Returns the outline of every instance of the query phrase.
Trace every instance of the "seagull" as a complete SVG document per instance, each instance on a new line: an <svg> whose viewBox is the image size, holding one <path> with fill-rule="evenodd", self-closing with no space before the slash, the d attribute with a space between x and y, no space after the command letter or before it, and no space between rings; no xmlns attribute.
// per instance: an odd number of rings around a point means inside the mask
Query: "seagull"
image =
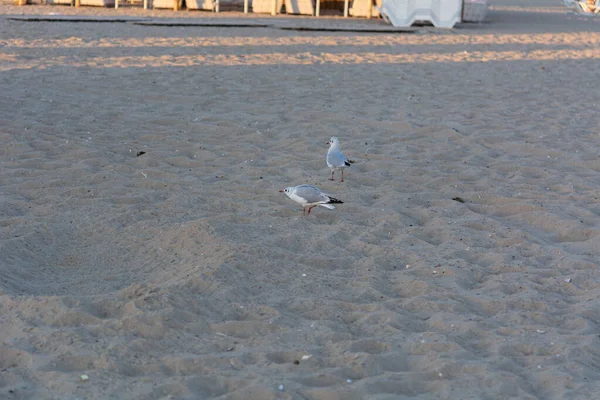
<svg viewBox="0 0 600 400"><path fill-rule="evenodd" d="M308 207L308 215L310 214L312 207L321 206L331 209L336 208L332 204L342 204L343 202L326 194L316 187L312 185L303 184L303 185L288 187L278 191L285 193L289 198L302 205L303 209L303 215L307 215L306 211L306 207Z"/></svg>
<svg viewBox="0 0 600 400"><path fill-rule="evenodd" d="M334 171L337 169L341 170L342 177L340 182L344 182L344 169L349 166L354 162L350 160L341 152L340 147L339 140L337 137L333 137L326 143L330 145L327 155L326 160L327 165L331 170L331 177L329 180L333 181Z"/></svg>

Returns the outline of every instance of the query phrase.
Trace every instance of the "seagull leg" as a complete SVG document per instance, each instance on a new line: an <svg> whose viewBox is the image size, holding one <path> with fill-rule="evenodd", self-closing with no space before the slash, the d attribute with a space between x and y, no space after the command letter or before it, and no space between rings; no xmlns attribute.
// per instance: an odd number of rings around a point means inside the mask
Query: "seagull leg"
<svg viewBox="0 0 600 400"><path fill-rule="evenodd" d="M331 178L328 180L334 181L334 170L332 170L331 174Z"/></svg>
<svg viewBox="0 0 600 400"><path fill-rule="evenodd" d="M341 174L342 178L341 177L341 182L344 182L344 171L342 168Z"/></svg>
<svg viewBox="0 0 600 400"><path fill-rule="evenodd" d="M307 215L306 214L306 209L307 208L303 207L303 216Z"/></svg>
<svg viewBox="0 0 600 400"><path fill-rule="evenodd" d="M309 216L312 209L313 208L317 206L312 206L308 208L308 214Z"/></svg>

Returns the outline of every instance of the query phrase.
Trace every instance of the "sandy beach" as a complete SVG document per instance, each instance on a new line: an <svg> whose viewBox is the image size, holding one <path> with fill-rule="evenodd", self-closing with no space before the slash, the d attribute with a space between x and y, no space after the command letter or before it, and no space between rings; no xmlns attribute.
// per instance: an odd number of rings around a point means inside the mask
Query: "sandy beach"
<svg viewBox="0 0 600 400"><path fill-rule="evenodd" d="M487 399L594 400L600 392L600 209L599 106L600 18L573 14L556 0L494 0L485 24L459 24L453 31L417 26L405 32L393 31L381 20L255 15L232 11L222 13L30 5L0 4L0 399L147 399L308 400ZM309 216L278 190L303 183L316 185L342 201L334 210L315 208ZM331 136L339 137L344 152L356 162L345 171L345 182L330 181L325 157ZM34 16L122 19L118 22L27 21Z"/></svg>

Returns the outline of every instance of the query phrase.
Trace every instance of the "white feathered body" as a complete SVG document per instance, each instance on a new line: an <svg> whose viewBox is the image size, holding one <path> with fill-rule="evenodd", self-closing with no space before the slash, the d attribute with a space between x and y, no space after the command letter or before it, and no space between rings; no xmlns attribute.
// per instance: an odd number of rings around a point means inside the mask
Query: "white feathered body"
<svg viewBox="0 0 600 400"><path fill-rule="evenodd" d="M334 136L330 141L330 147L327 153L326 161L327 165L332 171L337 170L342 170L350 166L351 164L350 160L343 154L340 148L339 140Z"/></svg>
<svg viewBox="0 0 600 400"><path fill-rule="evenodd" d="M329 209L334 209L335 207L331 203L335 204L343 202L326 194L316 187L312 185L299 185L294 187L289 187L284 190L285 193L289 198L298 203L304 208L306 207L319 206L325 207Z"/></svg>

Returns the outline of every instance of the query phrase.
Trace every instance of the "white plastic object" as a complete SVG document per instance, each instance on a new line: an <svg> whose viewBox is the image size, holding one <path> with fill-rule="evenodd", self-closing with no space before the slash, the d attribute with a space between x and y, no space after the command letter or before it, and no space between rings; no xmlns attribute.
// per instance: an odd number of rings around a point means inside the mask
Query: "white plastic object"
<svg viewBox="0 0 600 400"><path fill-rule="evenodd" d="M435 27L442 28L453 28L456 23L461 22L462 0L383 0L381 12L385 19L390 22L393 26L400 27L410 27L416 21L430 21Z"/></svg>

